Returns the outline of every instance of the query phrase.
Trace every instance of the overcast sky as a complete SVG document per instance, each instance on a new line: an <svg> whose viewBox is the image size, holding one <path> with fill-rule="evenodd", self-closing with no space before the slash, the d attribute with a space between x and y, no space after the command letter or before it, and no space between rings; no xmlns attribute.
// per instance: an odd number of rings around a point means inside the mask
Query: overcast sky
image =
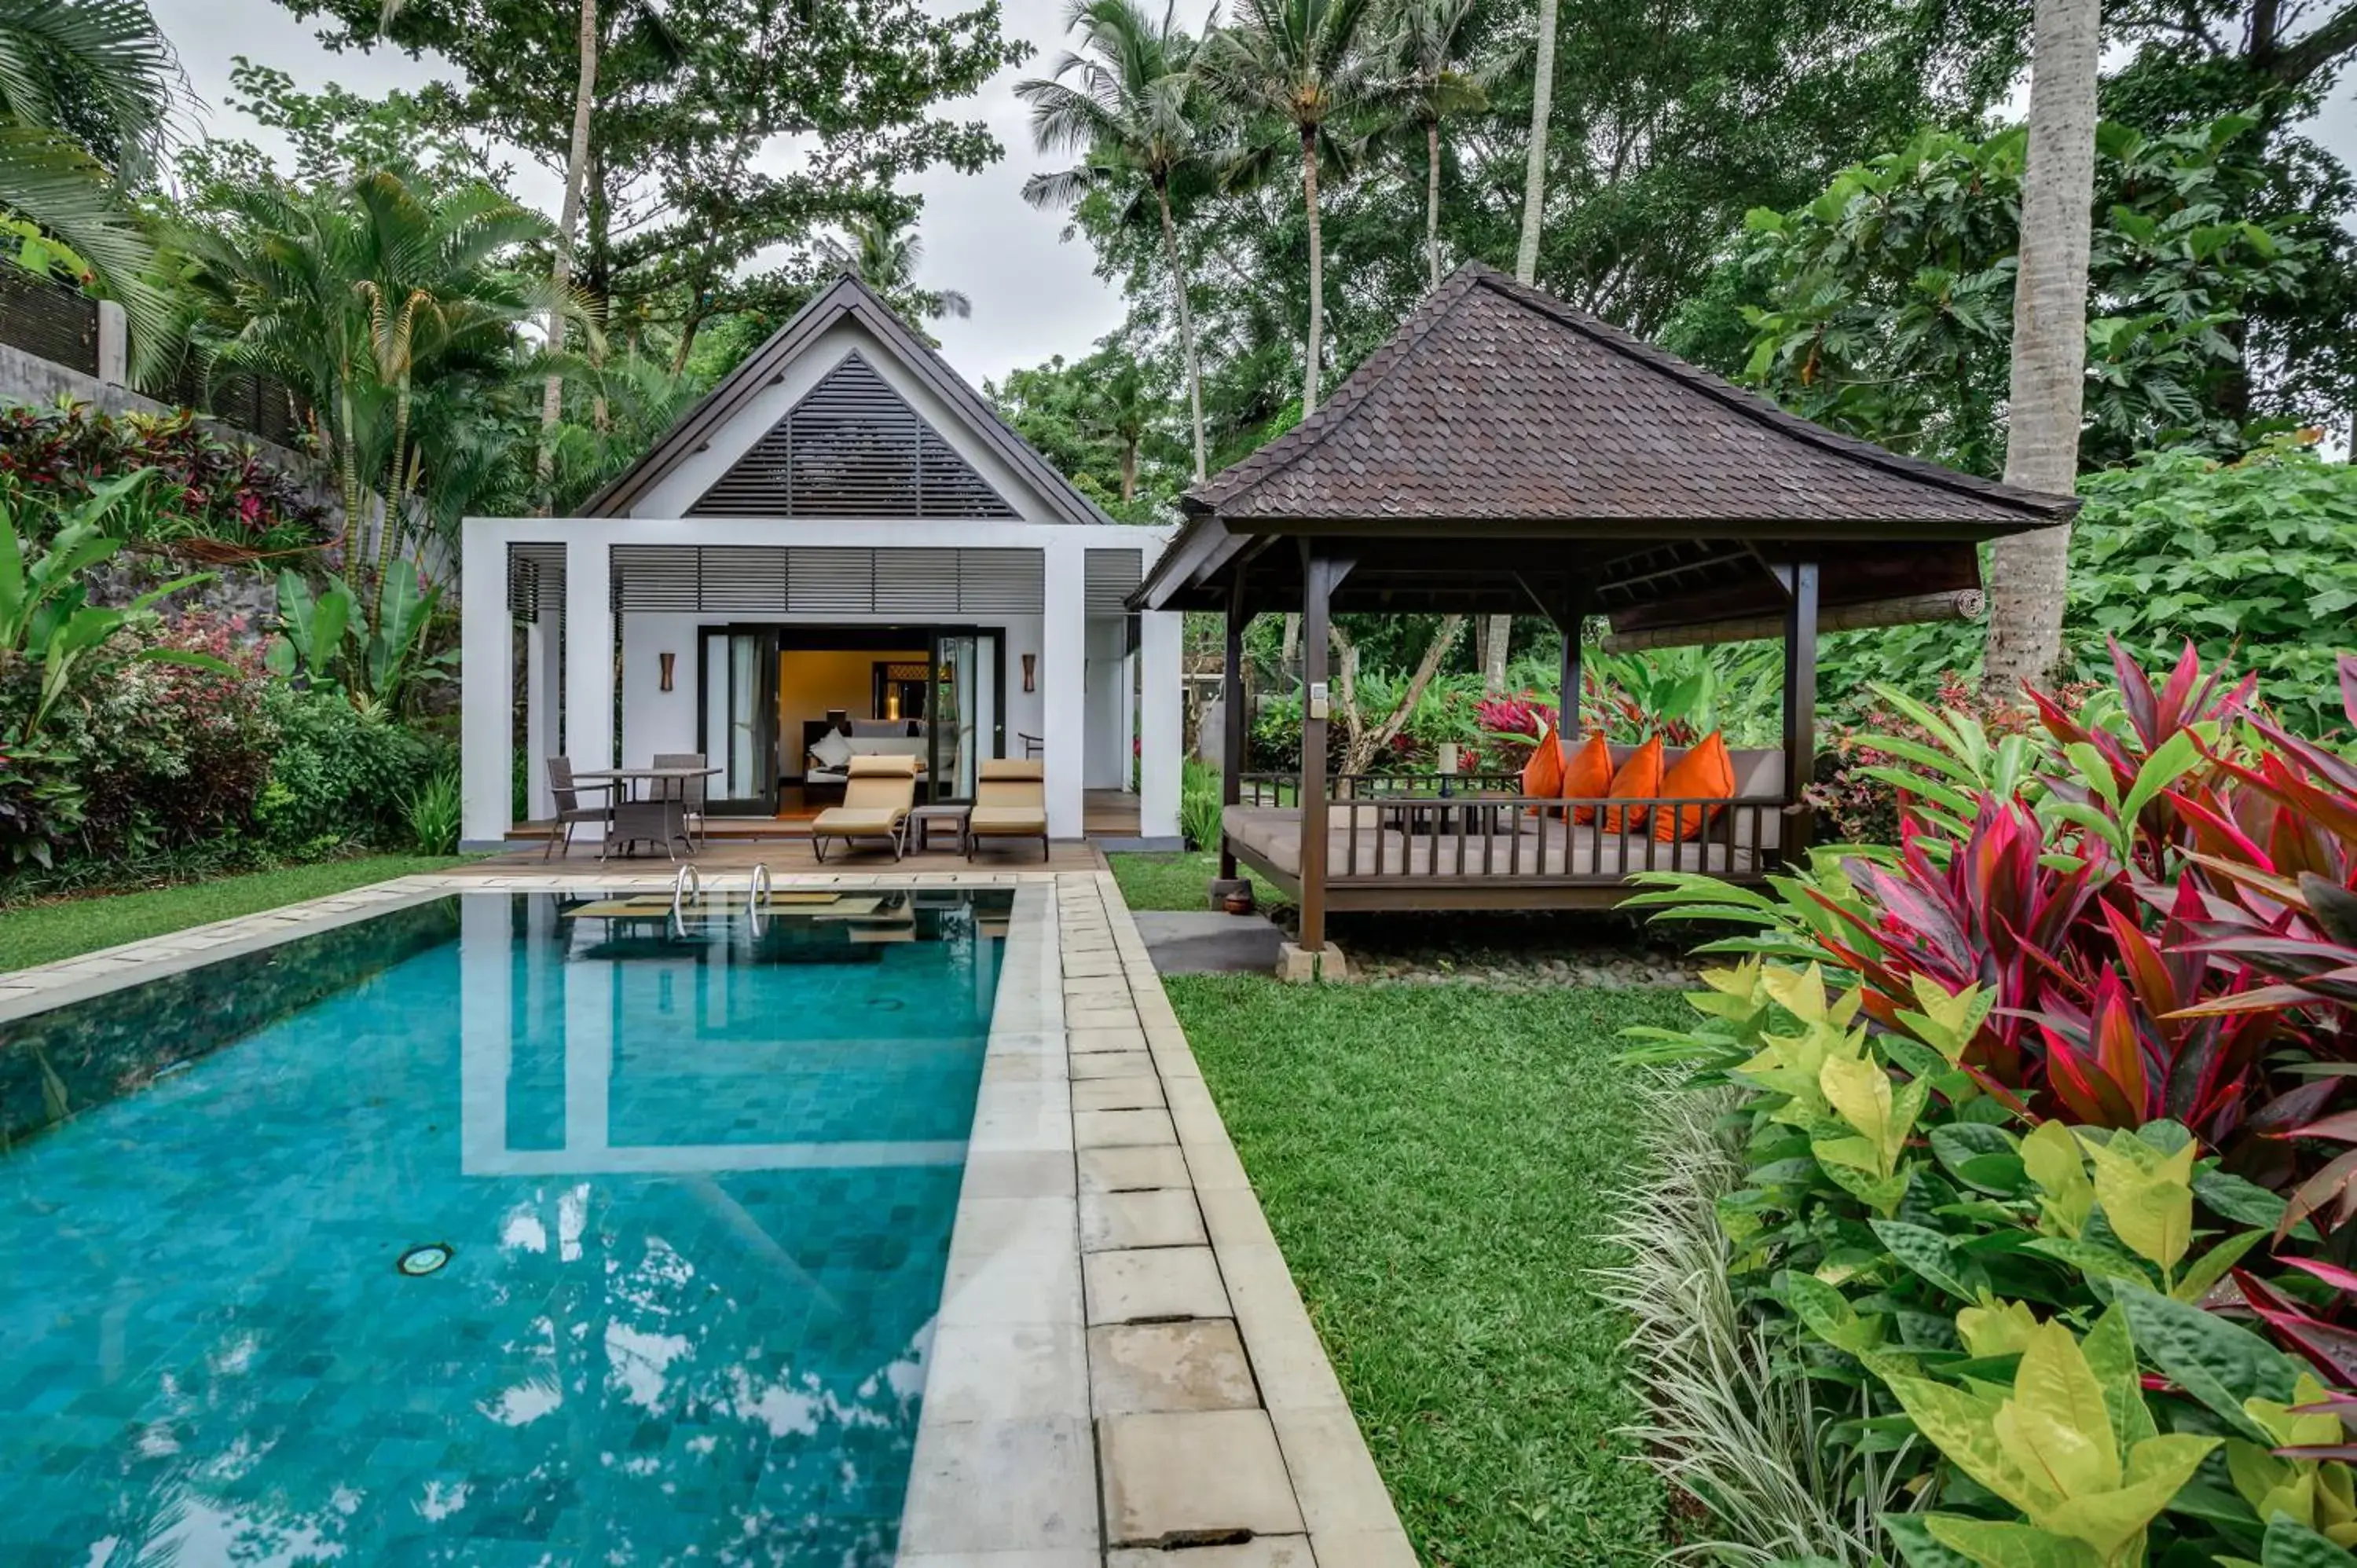
<svg viewBox="0 0 2357 1568"><path fill-rule="evenodd" d="M942 110L954 118L984 117L1007 149L1007 157L974 177L939 169L916 183L926 200L920 229L927 252L920 280L930 287L962 289L974 302L971 318L943 320L931 328L952 364L976 384L1060 353L1075 358L1119 324L1123 312L1118 294L1095 278L1086 242L1060 242L1064 215L1035 210L1020 199L1020 185L1042 163L1031 147L1023 109L1011 90L1020 77L1045 73L1060 50L1066 0L1001 0L1006 30L1033 44L1034 59L993 79L975 99ZM251 140L277 154L284 143L225 104L234 57L242 55L287 72L307 91L332 81L371 94L419 86L437 74L435 66L393 52L332 54L274 0L148 0L160 25L178 50L197 91L210 107L202 127L212 134ZM2345 82L2324 116L2319 134L2345 158L2357 153L2357 91ZM558 183L528 160L517 160L518 195L552 214L560 206ZM1178 0L1181 20L1199 27L1210 0Z"/></svg>

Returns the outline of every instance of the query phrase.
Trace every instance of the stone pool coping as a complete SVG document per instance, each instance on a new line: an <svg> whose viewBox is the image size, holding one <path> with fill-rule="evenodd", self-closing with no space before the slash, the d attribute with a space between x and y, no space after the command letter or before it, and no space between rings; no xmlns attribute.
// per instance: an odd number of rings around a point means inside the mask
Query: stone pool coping
<svg viewBox="0 0 2357 1568"><path fill-rule="evenodd" d="M1416 1560L1114 877L1107 871L848 872L778 875L776 886L1014 887L1002 972L933 1337L900 1536L899 1568L1415 1568ZM565 872L409 876L0 976L0 1022L457 892L670 888L668 874Z"/></svg>

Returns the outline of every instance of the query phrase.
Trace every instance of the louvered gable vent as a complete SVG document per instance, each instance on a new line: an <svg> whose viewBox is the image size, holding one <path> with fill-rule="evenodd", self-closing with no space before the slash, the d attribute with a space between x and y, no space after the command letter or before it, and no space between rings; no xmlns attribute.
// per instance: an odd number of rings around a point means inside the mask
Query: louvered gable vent
<svg viewBox="0 0 2357 1568"><path fill-rule="evenodd" d="M866 360L854 351L841 361L688 510L693 516L723 516L926 519L1012 519L1018 515L888 383Z"/></svg>

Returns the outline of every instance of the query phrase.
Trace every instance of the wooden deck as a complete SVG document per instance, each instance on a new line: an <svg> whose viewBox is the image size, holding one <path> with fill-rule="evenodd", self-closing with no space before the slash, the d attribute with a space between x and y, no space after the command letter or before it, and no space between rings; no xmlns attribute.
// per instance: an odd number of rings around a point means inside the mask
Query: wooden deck
<svg viewBox="0 0 2357 1568"><path fill-rule="evenodd" d="M713 835L698 853L674 862L657 853L599 861L595 842L585 832L570 854L544 859L542 843L514 849L454 868L451 875L506 875L523 871L668 873L674 865L694 864L704 876L748 874L758 864L778 875L817 873L1064 871L1101 869L1105 863L1093 843L1086 841L1057 841L1043 861L1037 840L984 844L971 861L948 847L946 834L937 841L940 847L922 853L912 851L896 863L888 850L831 845L826 862L818 862L807 833L791 836Z"/></svg>
<svg viewBox="0 0 2357 1568"><path fill-rule="evenodd" d="M1650 870L1699 872L1738 882L1755 882L1779 863L1785 808L1780 800L1753 798L1715 802L1661 800L1622 803L1656 811L1707 812L1707 826L1677 842L1656 836L1643 815L1631 808L1612 828L1562 821L1572 810L1609 804L1502 794L1441 798L1430 795L1342 798L1327 802L1324 855L1306 872L1323 887L1326 907L1338 911L1609 908L1639 890L1631 877ZM1232 805L1223 810L1225 850L1298 901L1305 885L1303 815L1298 806Z"/></svg>
<svg viewBox="0 0 2357 1568"><path fill-rule="evenodd" d="M621 871L644 872L692 862L704 873L748 873L755 865L766 865L773 874L905 870L913 872L1097 869L1105 864L1092 840L1135 838L1139 832L1138 798L1123 792L1092 790L1084 801L1084 841L1056 841L1043 861L1036 840L985 842L971 861L950 848L947 829L935 829L934 848L920 852L913 848L897 864L888 849L831 843L825 863L818 862L811 842L809 814L788 817L710 817L703 849L677 863L659 853L613 858L603 865ZM459 869L458 874L505 875L520 870L599 869L596 829L576 825L572 850L542 860L551 829L545 822L522 824L511 834L510 850Z"/></svg>

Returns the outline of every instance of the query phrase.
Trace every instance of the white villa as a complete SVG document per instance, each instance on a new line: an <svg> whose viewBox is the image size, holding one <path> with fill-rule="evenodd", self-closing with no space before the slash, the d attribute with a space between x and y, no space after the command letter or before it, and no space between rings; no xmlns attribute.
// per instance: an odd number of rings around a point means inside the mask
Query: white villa
<svg viewBox="0 0 2357 1568"><path fill-rule="evenodd" d="M1140 837L1176 842L1181 764L1180 614L1128 614L1124 604L1168 539L1167 530L1117 526L999 420L985 401L862 283L845 276L821 295L683 417L667 436L572 518L468 520L463 544L463 843L497 849L514 830L511 774L521 746L532 822L553 814L548 759L566 757L576 770L649 766L659 754L700 754L719 770L708 789L712 817L791 818L830 803L847 755L884 749L917 754L926 766L922 800L970 800L980 759L1037 757L1044 766L1050 836L1080 838L1086 793L1134 790Z"/></svg>

